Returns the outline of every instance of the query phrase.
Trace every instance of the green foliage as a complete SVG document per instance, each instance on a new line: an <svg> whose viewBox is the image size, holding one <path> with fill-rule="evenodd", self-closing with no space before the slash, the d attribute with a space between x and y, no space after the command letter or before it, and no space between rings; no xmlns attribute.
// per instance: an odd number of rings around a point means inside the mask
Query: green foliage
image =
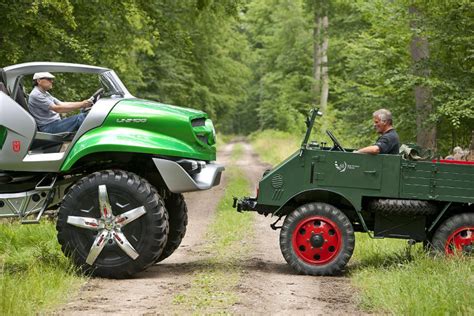
<svg viewBox="0 0 474 316"><path fill-rule="evenodd" d="M274 0L270 1L253 1L249 5L244 23L255 57L251 62L250 66L254 73L249 106L258 117L258 125L252 125L248 132L258 128L267 129L276 129L284 131L303 131L303 119L309 109L313 99L311 92L312 85L311 70L311 52L312 46L311 37L312 31L303 11L302 1Z"/></svg>
<svg viewBox="0 0 474 316"><path fill-rule="evenodd" d="M247 93L250 70L242 61L247 60L248 50L244 36L239 32L237 10L239 1L189 1L165 1L153 6L156 13L156 26L161 29L159 42L154 55L141 61L148 71L144 80L148 83L138 91L143 96L169 103L199 108L209 113L216 121L217 130L228 133L238 129L238 123L234 118L239 106L245 102Z"/></svg>
<svg viewBox="0 0 474 316"><path fill-rule="evenodd" d="M56 232L53 222L44 222L38 225L24 225L3 223L0 227L0 313L4 315L17 314L23 315L40 313L64 303L68 296L85 280L76 273L72 265L63 255L56 240Z"/></svg>

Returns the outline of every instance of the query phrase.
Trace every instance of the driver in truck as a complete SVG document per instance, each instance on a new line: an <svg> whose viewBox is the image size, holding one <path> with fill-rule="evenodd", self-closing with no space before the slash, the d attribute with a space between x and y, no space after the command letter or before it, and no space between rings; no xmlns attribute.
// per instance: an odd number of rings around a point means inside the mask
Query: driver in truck
<svg viewBox="0 0 474 316"><path fill-rule="evenodd" d="M374 145L368 146L360 149L354 152L361 153L365 153L377 155L378 154L399 154L400 143L399 142L399 137L392 125L392 115L390 111L385 109L379 109L373 113L373 117L374 127L380 136L377 140Z"/></svg>
<svg viewBox="0 0 474 316"><path fill-rule="evenodd" d="M58 113L68 113L78 109L90 107L93 103L90 99L78 102L63 102L54 97L48 92L52 87L55 76L48 72L40 72L33 75L33 83L34 87L29 96L28 105L30 112L35 119L39 131L52 134L77 131L86 117L87 113L82 113L62 119Z"/></svg>

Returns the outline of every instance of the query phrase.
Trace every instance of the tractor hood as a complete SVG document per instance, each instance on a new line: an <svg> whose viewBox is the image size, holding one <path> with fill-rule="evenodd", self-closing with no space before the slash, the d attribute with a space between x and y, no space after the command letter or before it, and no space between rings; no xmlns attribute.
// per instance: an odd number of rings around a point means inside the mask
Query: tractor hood
<svg viewBox="0 0 474 316"><path fill-rule="evenodd" d="M165 139L181 144L186 145L186 148L175 148L180 151L171 155L180 157L199 158L203 160L214 160L215 152L215 132L213 124L206 113L197 110L175 106L147 100L137 99L126 99L117 103L104 122L103 127L111 127L122 130L125 132L135 134L137 138L142 138L142 134L146 133L153 137L159 136L161 140L153 140L161 143ZM157 152L157 154L171 154L169 153ZM196 157L195 152L200 152ZM155 145L161 148L160 144ZM214 155L209 156L210 152Z"/></svg>
<svg viewBox="0 0 474 316"><path fill-rule="evenodd" d="M147 154L170 157L183 158L205 161L214 161L216 157L216 137L213 124L206 113L198 110L169 105L151 101L133 98L119 100L109 113L100 127L90 130L81 136L71 151L62 167L62 172L70 169L78 159L90 154L101 152L125 152Z"/></svg>

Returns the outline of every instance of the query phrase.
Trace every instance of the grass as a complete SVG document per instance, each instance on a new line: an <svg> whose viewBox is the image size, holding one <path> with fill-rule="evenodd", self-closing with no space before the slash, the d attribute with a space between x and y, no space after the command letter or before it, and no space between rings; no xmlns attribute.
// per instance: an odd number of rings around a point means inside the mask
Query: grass
<svg viewBox="0 0 474 316"><path fill-rule="evenodd" d="M274 166L282 161L299 149L302 139L303 138L296 135L285 132L270 130L265 130L260 132L255 133L250 136L251 143L257 153L259 153L261 160Z"/></svg>
<svg viewBox="0 0 474 316"><path fill-rule="evenodd" d="M239 214L232 207L232 196L243 196L248 193L249 182L239 169L234 167L227 167L226 176L229 180L223 197L217 207L216 216L207 233L205 252L209 253L209 258L203 260L200 264L201 268L195 272L190 288L174 296L173 303L198 314L219 313L229 313L225 311L239 300L234 291L242 276L241 259L251 251L248 241L252 238L248 228L253 226L254 215L249 213ZM236 160L242 153L243 149L236 146L231 159Z"/></svg>
<svg viewBox="0 0 474 316"><path fill-rule="evenodd" d="M242 158L242 157L244 153L244 149L242 144L240 143L236 143L234 146L232 153L232 157L231 158L234 162Z"/></svg>
<svg viewBox="0 0 474 316"><path fill-rule="evenodd" d="M43 222L38 225L22 225L18 223L3 223L0 227L0 314L5 315L19 314L24 315L43 313L65 302L70 294L77 289L85 280L76 273L71 263L64 257L56 240L56 232L54 224L50 222Z"/></svg>
<svg viewBox="0 0 474 316"><path fill-rule="evenodd" d="M360 305L364 310L401 315L445 315L449 314L470 315L474 314L474 260L470 258L455 258L433 257L426 253L419 244L407 251L407 241L386 239L382 240L372 240L365 234L357 234L356 250L351 261L353 266L351 277L355 286L360 289Z"/></svg>

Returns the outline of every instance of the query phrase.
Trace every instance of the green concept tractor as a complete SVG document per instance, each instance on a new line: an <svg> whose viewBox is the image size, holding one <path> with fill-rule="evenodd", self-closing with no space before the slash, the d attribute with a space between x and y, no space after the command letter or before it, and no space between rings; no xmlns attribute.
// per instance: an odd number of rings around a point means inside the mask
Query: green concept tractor
<svg viewBox="0 0 474 316"><path fill-rule="evenodd" d="M204 112L135 98L129 92L113 70L93 66L63 63L35 62L10 66L0 69L0 217L17 217L24 223L38 223L45 211L58 209L57 235L63 251L81 269L98 276L116 278L128 277L171 255L179 245L186 232L187 210L182 193L208 189L219 184L223 166L216 164L215 130L212 122ZM37 131L37 125L28 108L25 79L31 82L33 72L47 72L92 76L100 89L90 98L94 104L76 133L50 134Z"/></svg>
<svg viewBox="0 0 474 316"><path fill-rule="evenodd" d="M352 256L355 244L355 232L368 232L373 238L396 238L407 239L413 242L422 242L434 252L449 255L474 255L474 162L446 160L409 160L400 155L373 155L356 153L351 149L344 148L329 130L327 134L334 146L328 146L324 143L308 142L316 117L322 114L315 108L307 119L307 131L300 150L272 169L265 172L259 183L257 197L234 198L234 206L239 211L255 211L260 214L277 216L279 220L285 218L281 227L272 226L273 230L280 227L280 248L285 259L297 272L312 275L333 275L341 272Z"/></svg>

